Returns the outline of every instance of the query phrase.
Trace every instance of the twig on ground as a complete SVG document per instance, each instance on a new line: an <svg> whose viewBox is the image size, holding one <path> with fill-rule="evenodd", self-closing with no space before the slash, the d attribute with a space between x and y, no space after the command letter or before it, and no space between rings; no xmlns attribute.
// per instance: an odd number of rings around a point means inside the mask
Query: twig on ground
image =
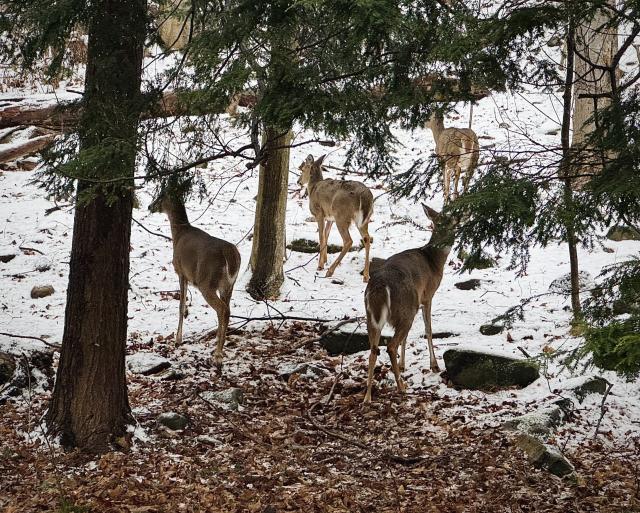
<svg viewBox="0 0 640 513"><path fill-rule="evenodd" d="M60 350L62 346L55 344L51 343L40 337L21 335L14 334L10 333L0 332L0 335L10 337L24 339L28 339L37 340L41 342L47 346L52 348L56 350Z"/></svg>
<svg viewBox="0 0 640 513"><path fill-rule="evenodd" d="M532 358L530 354L522 347L521 346L517 346L517 349L527 358Z"/></svg>
<svg viewBox="0 0 640 513"><path fill-rule="evenodd" d="M605 403L608 396L614 384L607 381L607 388L604 394L601 403L600 410L600 415L597 422L594 437L595 438L597 437L601 423L606 412L605 407Z"/></svg>
<svg viewBox="0 0 640 513"><path fill-rule="evenodd" d="M41 251L35 248L28 247L24 246L19 246L19 249L23 251L33 251L41 255L43 255L45 254Z"/></svg>

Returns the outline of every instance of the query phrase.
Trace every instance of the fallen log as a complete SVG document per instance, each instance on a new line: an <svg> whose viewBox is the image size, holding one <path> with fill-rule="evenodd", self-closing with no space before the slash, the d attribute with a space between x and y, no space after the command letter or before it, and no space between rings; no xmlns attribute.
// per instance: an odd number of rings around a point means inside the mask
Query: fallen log
<svg viewBox="0 0 640 513"><path fill-rule="evenodd" d="M47 101L38 105L31 102L24 104L20 102L0 109L0 129L22 125L42 127L63 132L73 130L81 118L81 101L73 101L60 104ZM255 94L248 92L235 94L231 105L226 108L212 108L204 112L180 101L176 92L171 91L164 93L161 99L149 109L140 116L142 120L160 118L221 113L236 106L252 108L257 102ZM435 91L434 99L438 101L449 102L473 100L477 101L489 95L491 91L487 88L472 86L468 93L460 93L459 82L456 78L440 78L436 76L426 76L413 80L416 88L426 91ZM371 91L373 98L380 98L385 94L381 87Z"/></svg>
<svg viewBox="0 0 640 513"><path fill-rule="evenodd" d="M45 148L52 143L56 136L55 134L49 134L30 139L21 144L16 145L4 150L0 150L0 164L10 162L25 156L31 155L43 150Z"/></svg>

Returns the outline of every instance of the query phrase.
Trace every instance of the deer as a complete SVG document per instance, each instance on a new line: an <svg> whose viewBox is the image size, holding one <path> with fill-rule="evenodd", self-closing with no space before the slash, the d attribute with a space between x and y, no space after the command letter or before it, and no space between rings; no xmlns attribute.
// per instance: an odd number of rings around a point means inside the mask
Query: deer
<svg viewBox="0 0 640 513"><path fill-rule="evenodd" d="M175 342L177 347L182 344L183 330L183 320L186 314L186 299L189 282L198 288L207 302L216 311L218 323L216 347L212 361L219 373L222 367L223 348L230 315L230 302L235 282L239 273L241 261L240 253L234 244L213 236L190 224L184 204L184 193L175 189L167 189L148 207L151 213L165 213L168 217L171 229L173 248L173 266L179 278L179 319Z"/></svg>
<svg viewBox="0 0 640 513"><path fill-rule="evenodd" d="M476 133L470 128L457 128L453 127L445 128L443 115L438 113L431 115L425 126L431 129L436 145L436 154L443 172L443 189L445 202L449 202L452 198L450 192L451 182L453 178L453 199L458 198L458 185L461 174L464 168L463 192L467 191L470 180L477 166L479 157L479 142Z"/></svg>
<svg viewBox="0 0 640 513"><path fill-rule="evenodd" d="M423 317L430 358L430 369L434 372L440 371L433 347L431 315L433 298L442 280L445 265L455 239L455 230L457 223L453 218L440 213L422 204L425 213L434 226L430 239L426 245L398 253L385 260L372 274L364 294L367 328L370 350L366 393L364 399L365 404L371 402L372 383L382 329L388 324L394 328L394 334L387 347L398 390L401 394L405 392L406 386L400 374L405 369L405 355L406 339L418 310L422 306ZM399 345L401 348L400 362L398 365L397 354Z"/></svg>
<svg viewBox="0 0 640 513"><path fill-rule="evenodd" d="M318 226L319 242L319 255L318 270L323 270L328 258L327 253L328 239L333 223L335 223L342 239L342 249L339 255L326 272L326 277L331 277L342 260L353 244L349 230L353 222L359 231L365 248L365 265L363 273L363 281L368 283L369 277L371 238L368 231L368 227L373 211L373 195L367 186L357 181L327 179L323 178L322 164L326 154L314 161L313 155L308 155L305 160L299 167L301 173L298 180L298 185L306 186L309 199L309 210L315 217Z"/></svg>

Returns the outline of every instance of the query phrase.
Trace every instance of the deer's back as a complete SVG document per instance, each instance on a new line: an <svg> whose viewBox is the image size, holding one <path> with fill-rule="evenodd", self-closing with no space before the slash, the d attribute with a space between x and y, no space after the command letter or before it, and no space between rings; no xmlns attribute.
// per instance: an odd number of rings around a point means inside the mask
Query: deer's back
<svg viewBox="0 0 640 513"><path fill-rule="evenodd" d="M179 237L174 246L174 253L173 264L176 272L198 287L207 286L219 289L221 283L237 276L240 266L240 255L235 245L224 240L212 236L197 227L190 227Z"/></svg>
<svg viewBox="0 0 640 513"><path fill-rule="evenodd" d="M345 217L344 221L349 221L354 220L358 217L358 213L362 213L362 220L367 219L371 215L373 207L373 195L367 186L360 182L356 181L347 181L328 179L324 179L316 184L315 188L310 194L310 210L315 215L321 212L325 217L334 218Z"/></svg>
<svg viewBox="0 0 640 513"><path fill-rule="evenodd" d="M463 168L473 167L477 164L478 158L479 142L477 136L473 130L468 128L459 128L451 127L443 130L436 142L436 151L439 157L447 163L454 165L460 164Z"/></svg>

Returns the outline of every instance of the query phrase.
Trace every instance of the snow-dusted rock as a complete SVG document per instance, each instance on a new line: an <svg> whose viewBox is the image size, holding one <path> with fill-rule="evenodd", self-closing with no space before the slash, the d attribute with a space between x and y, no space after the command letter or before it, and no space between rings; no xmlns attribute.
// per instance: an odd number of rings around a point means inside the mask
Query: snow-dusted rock
<svg viewBox="0 0 640 513"><path fill-rule="evenodd" d="M12 378L16 368L16 365L14 357L8 353L0 352L0 385L2 385L9 382Z"/></svg>
<svg viewBox="0 0 640 513"><path fill-rule="evenodd" d="M223 408L229 410L237 410L244 399L243 391L241 388L234 387L219 391L206 391L200 394L202 398Z"/></svg>
<svg viewBox="0 0 640 513"><path fill-rule="evenodd" d="M294 374L305 375L303 376L314 378L321 378L332 374L329 370L316 364L307 362L308 363L292 363L284 364L278 368L278 373L282 378L287 379Z"/></svg>
<svg viewBox="0 0 640 513"><path fill-rule="evenodd" d="M571 294L571 275L568 273L552 281L549 287L549 291L560 294L567 295ZM579 286L580 290L592 289L594 285L594 281L591 275L585 271L579 271Z"/></svg>
<svg viewBox="0 0 640 513"><path fill-rule="evenodd" d="M157 421L160 425L164 426L172 430L182 430L188 425L189 421L187 417L178 413L174 412L166 412L158 415Z"/></svg>
<svg viewBox="0 0 640 513"><path fill-rule="evenodd" d="M491 336L499 334L503 332L505 328L504 325L498 324L492 324L491 323L487 324L481 325L479 330L481 334L487 336Z"/></svg>
<svg viewBox="0 0 640 513"><path fill-rule="evenodd" d="M473 278L465 281L455 283L454 285L457 289L462 290L468 291L469 290L474 290L481 286L481 281L482 280Z"/></svg>
<svg viewBox="0 0 640 513"><path fill-rule="evenodd" d="M167 359L158 354L152 353L139 352L132 355L127 356L127 365L130 371L135 374L148 375L152 375L160 372L165 369L169 368L171 366L171 362Z"/></svg>
<svg viewBox="0 0 640 513"><path fill-rule="evenodd" d="M606 235L607 239L617 242L627 240L632 240L636 241L640 240L640 233L633 228L626 226L622 226L614 226L610 228Z"/></svg>
<svg viewBox="0 0 640 513"><path fill-rule="evenodd" d="M39 298L43 298L52 295L55 291L52 285L45 285L43 286L34 286L32 289L30 294L33 299Z"/></svg>
<svg viewBox="0 0 640 513"><path fill-rule="evenodd" d="M539 378L539 371L537 363L533 361L514 358L509 356L464 349L449 349L444 354L444 360L448 379L456 386L467 389L495 390L499 388L512 387L524 388Z"/></svg>
<svg viewBox="0 0 640 513"><path fill-rule="evenodd" d="M529 459L536 467L545 469L557 476L562 477L574 475L575 469L573 465L567 460L557 448L543 442L537 438L522 432L517 438L516 445L526 453Z"/></svg>
<svg viewBox="0 0 640 513"><path fill-rule="evenodd" d="M525 414L505 422L503 426L510 430L517 430L532 436L543 438L549 435L560 425L567 419L567 414L562 405L557 403L550 406L542 408L530 413Z"/></svg>

